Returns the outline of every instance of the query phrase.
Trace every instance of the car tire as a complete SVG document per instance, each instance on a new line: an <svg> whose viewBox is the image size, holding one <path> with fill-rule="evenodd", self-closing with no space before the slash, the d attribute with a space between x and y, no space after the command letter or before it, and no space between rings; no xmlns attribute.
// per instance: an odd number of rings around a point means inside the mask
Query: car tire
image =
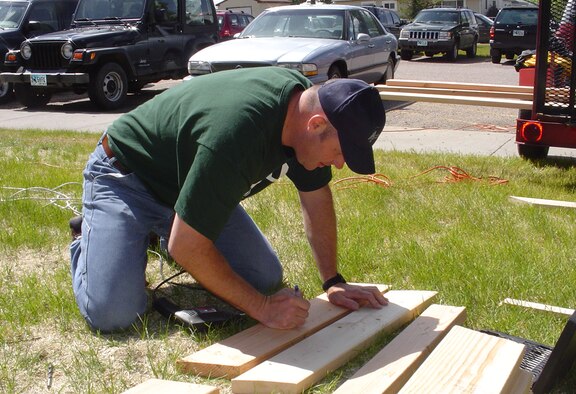
<svg viewBox="0 0 576 394"><path fill-rule="evenodd" d="M513 54L515 53L506 53L505 56L506 59L509 60L513 60L515 55Z"/></svg>
<svg viewBox="0 0 576 394"><path fill-rule="evenodd" d="M534 145L518 144L517 148L519 156L525 159L533 161L541 160L545 159L548 155L549 151L549 146L538 146Z"/></svg>
<svg viewBox="0 0 576 394"><path fill-rule="evenodd" d="M9 82L2 82L4 83L0 83L0 104L4 104L9 102L9 101L13 100L14 96L13 88L13 84Z"/></svg>
<svg viewBox="0 0 576 394"><path fill-rule="evenodd" d="M453 47L451 49L447 54L447 58L451 61L455 61L457 60L459 48L458 47L458 43L455 43Z"/></svg>
<svg viewBox="0 0 576 394"><path fill-rule="evenodd" d="M466 49L466 56L469 58L475 58L477 53L477 41L474 41L473 45L469 48Z"/></svg>
<svg viewBox="0 0 576 394"><path fill-rule="evenodd" d="M393 79L394 77L395 61L393 57L394 56L390 56L388 60L387 66L385 72L377 83L378 84L386 84L387 80Z"/></svg>
<svg viewBox="0 0 576 394"><path fill-rule="evenodd" d="M14 87L14 94L19 103L26 107L31 108L39 108L45 106L50 100L52 96L51 91L33 88L29 85L21 84L16 84Z"/></svg>
<svg viewBox="0 0 576 394"><path fill-rule="evenodd" d="M339 66L335 65L333 65L329 68L328 75L328 79L332 79L345 78L345 76Z"/></svg>
<svg viewBox="0 0 576 394"><path fill-rule="evenodd" d="M411 60L414 54L415 53L411 50L404 50L404 49L400 51L400 55L402 60L407 60L407 61Z"/></svg>
<svg viewBox="0 0 576 394"><path fill-rule="evenodd" d="M124 103L126 99L128 86L126 73L122 67L116 63L106 63L95 73L91 75L88 93L90 100L100 108L106 110L112 110L120 108Z"/></svg>
<svg viewBox="0 0 576 394"><path fill-rule="evenodd" d="M496 64L500 64L502 57L502 53L499 51L495 50L491 50L490 56L491 54L491 59L492 63Z"/></svg>

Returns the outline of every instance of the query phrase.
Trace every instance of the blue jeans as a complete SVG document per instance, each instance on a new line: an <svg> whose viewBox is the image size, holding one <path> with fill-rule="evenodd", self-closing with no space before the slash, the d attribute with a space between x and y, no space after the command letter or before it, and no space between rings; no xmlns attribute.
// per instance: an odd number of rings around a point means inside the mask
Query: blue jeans
<svg viewBox="0 0 576 394"><path fill-rule="evenodd" d="M100 143L90 157L83 173L84 181L83 187L82 236L72 242L70 246L73 289L78 307L89 325L94 329L109 331L130 327L146 311L147 299L145 280L149 235L152 231L161 237L168 239L174 213L173 208L160 203L134 173L123 174L111 164ZM238 205L215 244L236 272L261 292L270 293L280 285L282 278L282 268L277 256L264 236L242 207Z"/></svg>

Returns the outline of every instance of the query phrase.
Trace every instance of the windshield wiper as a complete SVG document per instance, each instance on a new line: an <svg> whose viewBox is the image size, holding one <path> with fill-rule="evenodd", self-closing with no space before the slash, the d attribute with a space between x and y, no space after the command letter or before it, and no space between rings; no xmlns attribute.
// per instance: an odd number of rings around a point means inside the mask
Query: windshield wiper
<svg viewBox="0 0 576 394"><path fill-rule="evenodd" d="M76 19L75 22L89 22L93 24L93 25L97 25L92 19L88 18L78 18L80 19Z"/></svg>

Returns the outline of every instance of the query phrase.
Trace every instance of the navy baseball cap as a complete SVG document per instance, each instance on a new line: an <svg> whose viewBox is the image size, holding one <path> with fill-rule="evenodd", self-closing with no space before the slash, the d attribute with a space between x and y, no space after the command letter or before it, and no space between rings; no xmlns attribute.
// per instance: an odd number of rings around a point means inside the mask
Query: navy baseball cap
<svg viewBox="0 0 576 394"><path fill-rule="evenodd" d="M323 84L319 89L318 93L321 106L328 119L337 131L343 155L346 163L351 170L360 174L375 174L375 167L372 146L384 128L385 122L385 112L378 90L373 86L369 85L363 81L355 79L332 79Z"/></svg>

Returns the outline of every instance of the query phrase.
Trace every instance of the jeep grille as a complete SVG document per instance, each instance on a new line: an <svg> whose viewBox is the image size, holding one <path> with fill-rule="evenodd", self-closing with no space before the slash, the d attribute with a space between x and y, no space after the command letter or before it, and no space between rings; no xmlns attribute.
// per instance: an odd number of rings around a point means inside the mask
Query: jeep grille
<svg viewBox="0 0 576 394"><path fill-rule="evenodd" d="M211 63L212 68L212 72L215 72L235 69L240 68L247 68L260 67L271 66L274 64L267 63L263 63L251 62L249 63Z"/></svg>
<svg viewBox="0 0 576 394"><path fill-rule="evenodd" d="M28 62L29 68L37 69L41 69L45 70L62 68L64 62L68 62L61 56L61 48L64 42L51 42L49 43L37 43L32 46L32 55Z"/></svg>
<svg viewBox="0 0 576 394"><path fill-rule="evenodd" d="M421 39L434 40L438 39L438 32L432 31L410 31L410 38L413 39Z"/></svg>

